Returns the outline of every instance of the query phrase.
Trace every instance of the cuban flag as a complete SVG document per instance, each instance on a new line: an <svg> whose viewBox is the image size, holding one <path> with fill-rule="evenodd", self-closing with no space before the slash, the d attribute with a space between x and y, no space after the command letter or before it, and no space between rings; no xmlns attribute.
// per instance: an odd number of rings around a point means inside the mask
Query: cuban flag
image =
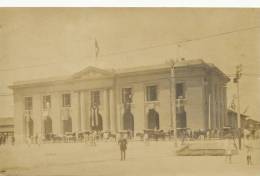
<svg viewBox="0 0 260 176"><path fill-rule="evenodd" d="M98 126L99 122L98 121L98 109L96 107L92 107L94 108L91 108L91 126L94 127Z"/></svg>

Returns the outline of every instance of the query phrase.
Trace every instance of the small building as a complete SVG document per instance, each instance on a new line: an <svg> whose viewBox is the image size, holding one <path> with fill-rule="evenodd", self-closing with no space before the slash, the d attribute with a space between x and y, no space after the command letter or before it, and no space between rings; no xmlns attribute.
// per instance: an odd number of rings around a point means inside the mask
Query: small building
<svg viewBox="0 0 260 176"><path fill-rule="evenodd" d="M232 109L228 109L227 121L225 126L228 126L232 128L238 128L237 113L236 111ZM240 116L241 122L240 120L241 126L241 128L246 129L247 127L247 120L249 117L250 116L241 113Z"/></svg>
<svg viewBox="0 0 260 176"><path fill-rule="evenodd" d="M252 119L247 119L247 123L246 128L249 129L253 129L251 130L255 129L254 130L260 129L260 122L256 120Z"/></svg>
<svg viewBox="0 0 260 176"><path fill-rule="evenodd" d="M61 135L71 132L92 130L116 132L120 130L130 130L135 133L148 129L160 129L165 131L175 126L179 128L189 128L194 130L212 128L216 129L224 126L226 115L226 85L229 79L222 71L212 64L207 63L202 60L183 60L178 62L174 66L174 77L171 73L171 65L167 64L140 67L124 69L103 69L90 66L79 72L67 77L63 77L19 82L15 82L10 88L13 89L15 109L15 133L17 141L22 141L26 138L38 134L45 136L50 133ZM176 113L176 119L173 119L173 112ZM173 105L175 101L176 107Z"/></svg>
<svg viewBox="0 0 260 176"><path fill-rule="evenodd" d="M13 136L14 134L14 119L11 117L0 117L0 134L5 134L9 136Z"/></svg>

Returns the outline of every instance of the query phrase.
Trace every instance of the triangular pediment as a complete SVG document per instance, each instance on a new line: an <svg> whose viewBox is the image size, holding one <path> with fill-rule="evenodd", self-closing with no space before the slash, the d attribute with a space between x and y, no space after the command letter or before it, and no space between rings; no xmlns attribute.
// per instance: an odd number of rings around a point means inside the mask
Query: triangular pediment
<svg viewBox="0 0 260 176"><path fill-rule="evenodd" d="M110 77L114 75L114 73L112 71L106 70L91 66L88 66L88 67L79 72L74 74L72 77L75 79L92 79L106 77Z"/></svg>

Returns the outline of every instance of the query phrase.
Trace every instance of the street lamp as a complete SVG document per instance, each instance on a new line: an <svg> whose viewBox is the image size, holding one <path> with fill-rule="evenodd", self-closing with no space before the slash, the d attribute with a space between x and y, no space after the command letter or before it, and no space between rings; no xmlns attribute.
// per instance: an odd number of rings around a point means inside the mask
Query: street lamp
<svg viewBox="0 0 260 176"><path fill-rule="evenodd" d="M174 130L174 136L175 146L177 146L177 137L176 120L176 100L175 83L175 62L174 60L170 60L171 71L170 76L170 86L171 90L170 93L171 97L170 95L171 101L171 128L175 129Z"/></svg>
<svg viewBox="0 0 260 176"><path fill-rule="evenodd" d="M237 116L238 130L239 146L240 151L241 149L241 125L240 110L240 96L239 85L239 81L242 75L242 66L241 64L237 66L236 67L236 77L234 79L234 83L238 84L237 85Z"/></svg>

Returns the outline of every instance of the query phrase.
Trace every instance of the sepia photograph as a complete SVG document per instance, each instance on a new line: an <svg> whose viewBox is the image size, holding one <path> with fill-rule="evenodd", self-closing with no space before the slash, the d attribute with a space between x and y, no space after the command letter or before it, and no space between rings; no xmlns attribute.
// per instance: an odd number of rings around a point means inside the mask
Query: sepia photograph
<svg viewBox="0 0 260 176"><path fill-rule="evenodd" d="M42 8L0 7L0 176L247 176L260 176L260 51L260 9L254 8L111 8L84 7L78 8L68 7Z"/></svg>

